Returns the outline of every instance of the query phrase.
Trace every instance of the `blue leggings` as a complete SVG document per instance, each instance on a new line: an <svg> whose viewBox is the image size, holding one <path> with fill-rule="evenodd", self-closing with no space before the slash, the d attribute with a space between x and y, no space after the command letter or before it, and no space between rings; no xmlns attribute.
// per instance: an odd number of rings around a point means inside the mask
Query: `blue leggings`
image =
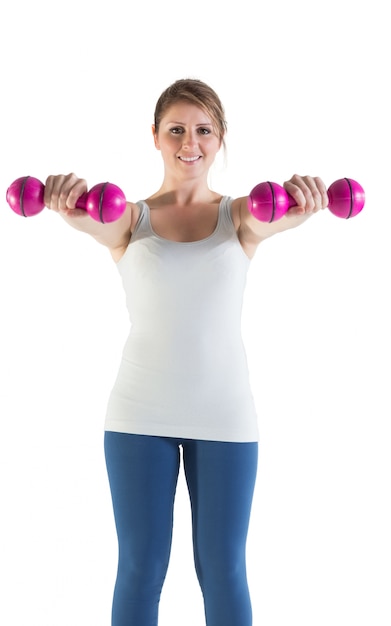
<svg viewBox="0 0 391 626"><path fill-rule="evenodd" d="M207 626L252 626L252 615L250 597L247 583L245 553L248 527L257 467L257 443L232 443L135 435L105 432L105 452L119 546L119 558L112 613L112 626L157 626L159 600L169 561L172 535L174 499L180 463L180 446L182 446L185 473L191 502L195 567L203 595Z"/></svg>

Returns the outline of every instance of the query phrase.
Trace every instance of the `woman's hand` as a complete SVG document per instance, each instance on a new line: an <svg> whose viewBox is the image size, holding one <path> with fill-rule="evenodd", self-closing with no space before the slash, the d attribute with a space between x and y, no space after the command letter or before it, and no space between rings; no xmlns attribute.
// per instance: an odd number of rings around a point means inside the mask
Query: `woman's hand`
<svg viewBox="0 0 391 626"><path fill-rule="evenodd" d="M61 213L65 216L70 217L84 217L88 216L87 212L83 209L76 208L77 201L83 193L88 192L86 180L78 178L74 173L66 175L52 175L47 178L45 185L44 198L44 202L47 207L52 210Z"/></svg>
<svg viewBox="0 0 391 626"><path fill-rule="evenodd" d="M329 200L326 187L321 178L317 177L293 175L290 180L285 182L283 186L290 196L292 196L296 203L296 206L291 207L286 214L288 216L308 216L328 206Z"/></svg>

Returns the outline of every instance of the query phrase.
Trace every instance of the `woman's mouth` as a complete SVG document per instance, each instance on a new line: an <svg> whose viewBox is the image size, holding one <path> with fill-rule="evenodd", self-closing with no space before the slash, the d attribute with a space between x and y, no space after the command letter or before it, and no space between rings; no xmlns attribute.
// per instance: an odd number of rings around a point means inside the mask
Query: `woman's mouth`
<svg viewBox="0 0 391 626"><path fill-rule="evenodd" d="M191 163L199 160L200 158L201 160L201 156L185 157L181 156L177 157L182 161L187 163Z"/></svg>

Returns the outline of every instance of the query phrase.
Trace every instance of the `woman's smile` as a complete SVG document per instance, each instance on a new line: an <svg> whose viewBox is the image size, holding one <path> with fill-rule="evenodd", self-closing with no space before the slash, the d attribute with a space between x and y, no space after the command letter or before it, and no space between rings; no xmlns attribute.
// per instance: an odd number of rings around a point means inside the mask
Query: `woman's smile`
<svg viewBox="0 0 391 626"><path fill-rule="evenodd" d="M181 161L191 165L192 164L200 160L202 157L198 155L198 156L189 157L179 156L178 159L181 160Z"/></svg>

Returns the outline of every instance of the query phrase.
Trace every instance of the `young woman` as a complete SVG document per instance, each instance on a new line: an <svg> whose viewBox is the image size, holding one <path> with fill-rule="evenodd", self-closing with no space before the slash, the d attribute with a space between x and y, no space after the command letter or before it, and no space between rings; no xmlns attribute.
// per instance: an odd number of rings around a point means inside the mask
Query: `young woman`
<svg viewBox="0 0 391 626"><path fill-rule="evenodd" d="M70 225L89 234L109 249L122 277L132 326L108 405L105 429L105 452L119 544L119 563L112 610L112 626L157 626L160 594L168 565L171 544L174 500L182 448L184 468L191 501L195 566L204 599L207 626L251 626L252 614L246 575L245 549L257 464L257 418L249 382L247 363L241 337L241 310L247 270L258 245L270 236L303 223L309 216L328 205L326 187L320 178L293 176L284 186L297 202L281 220L270 224L257 221L248 210L246 197L233 199L208 188L208 172L224 142L226 127L223 107L216 93L200 80L186 79L177 81L164 91L157 102L152 130L156 148L161 151L165 171L160 189L146 200L128 204L125 213L117 222L102 225L74 206L79 196L88 189L85 181L73 175L49 176L46 182L45 205L61 214Z"/></svg>

